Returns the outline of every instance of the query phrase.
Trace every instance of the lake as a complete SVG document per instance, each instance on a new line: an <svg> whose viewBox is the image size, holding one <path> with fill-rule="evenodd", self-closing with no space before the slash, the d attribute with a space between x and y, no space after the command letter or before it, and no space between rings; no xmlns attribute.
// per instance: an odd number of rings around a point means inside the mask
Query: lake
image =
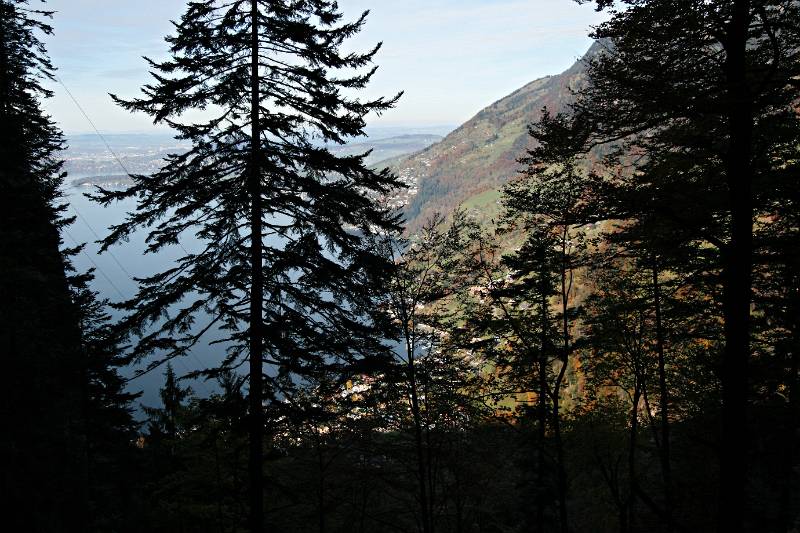
<svg viewBox="0 0 800 533"><path fill-rule="evenodd" d="M137 285L132 278L151 275L165 269L184 253L179 247L168 248L157 254L144 254L146 232L140 231L133 235L129 242L112 247L109 252L99 254L99 246L95 241L107 235L109 226L121 223L127 212L135 209L135 201L127 200L114 204L106 208L83 196L92 188L66 186L64 197L70 206L67 214L77 217L75 222L65 230L63 237L66 245L71 247L81 243L87 243L84 251L73 258L74 265L80 273L91 268L96 269L92 288L111 301L117 302L134 297ZM210 347L205 343L199 343L188 356L175 359L172 364L177 374L184 375L198 369L217 366L223 357L221 345ZM143 392L140 403L147 406L157 406L161 403L157 393L163 382L163 369L158 369L134 379L129 384L129 390ZM197 395L206 396L216 389L215 383L192 380L189 383ZM144 362L139 365L122 369L122 374L129 378L135 375L136 370L147 366ZM197 239L188 238L183 244L189 251L197 245ZM119 312L110 308L111 316L120 317Z"/></svg>

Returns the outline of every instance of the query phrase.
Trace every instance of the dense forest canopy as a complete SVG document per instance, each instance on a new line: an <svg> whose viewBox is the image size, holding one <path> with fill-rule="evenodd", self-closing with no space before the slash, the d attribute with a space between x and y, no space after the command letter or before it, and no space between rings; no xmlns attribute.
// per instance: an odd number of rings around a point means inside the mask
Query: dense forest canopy
<svg viewBox="0 0 800 533"><path fill-rule="evenodd" d="M366 98L381 45L352 52L351 40L369 23L369 13L346 13L332 0L199 0L187 2L156 60L144 58L152 79L136 98L110 96L121 108L171 128L181 146L152 173L134 174L89 194L99 207L134 206L99 238L103 254L144 233L147 253L183 250L174 265L134 280L139 290L127 300L110 303L91 289L94 271L76 272L74 257L86 248L63 245L73 219L66 215L63 133L43 109L55 71L42 40L58 28L58 17L30 0L0 0L0 184L2 188L0 337L7 380L2 407L2 484L9 531L376 532L783 532L800 531L800 3L795 0L580 0L606 15L590 34L596 42L580 62L560 76L534 82L491 106L441 141L411 156L377 163L362 146L368 119L393 109L403 94ZM135 369L164 375L157 402L136 411ZM175 367L203 343L222 353L218 364L182 376Z"/></svg>

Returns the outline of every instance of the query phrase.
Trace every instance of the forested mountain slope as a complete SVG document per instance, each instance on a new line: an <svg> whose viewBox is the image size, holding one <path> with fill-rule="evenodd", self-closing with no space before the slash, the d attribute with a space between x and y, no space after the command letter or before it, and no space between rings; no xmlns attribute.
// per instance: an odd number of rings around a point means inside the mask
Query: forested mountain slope
<svg viewBox="0 0 800 533"><path fill-rule="evenodd" d="M538 79L484 109L441 141L411 156L386 162L409 186L405 200L409 230L413 231L435 212L449 212L460 203L492 211L497 199L496 189L515 176L519 169L518 159L523 156L530 142L526 126L539 118L542 108L546 107L554 112L562 110L572 99L572 93L585 79L584 59L597 52L601 46L595 43L584 56L563 73Z"/></svg>

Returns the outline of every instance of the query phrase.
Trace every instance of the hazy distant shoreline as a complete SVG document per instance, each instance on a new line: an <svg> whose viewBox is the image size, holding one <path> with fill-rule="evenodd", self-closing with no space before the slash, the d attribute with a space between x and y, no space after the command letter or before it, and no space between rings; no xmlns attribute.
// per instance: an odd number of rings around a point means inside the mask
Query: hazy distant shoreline
<svg viewBox="0 0 800 533"><path fill-rule="evenodd" d="M109 148L100 137L78 136L70 139L70 147L66 152L65 169L72 176L78 176L70 180L71 187L80 188L96 186L109 187L126 187L134 184L128 173L149 175L157 172L169 154L184 151L188 148L187 144L177 144L162 137L150 137L143 135L124 135L122 136L109 136ZM442 136L425 133L409 133L401 132L401 134L383 138L367 138L343 145L331 145L327 148L339 156L355 155L369 152L366 162L371 165L418 152L442 140Z"/></svg>
<svg viewBox="0 0 800 533"><path fill-rule="evenodd" d="M75 188L100 186L105 187L119 187L132 185L133 183L132 179L126 174L120 174L116 175L111 175L91 176L83 177L71 180L71 185Z"/></svg>

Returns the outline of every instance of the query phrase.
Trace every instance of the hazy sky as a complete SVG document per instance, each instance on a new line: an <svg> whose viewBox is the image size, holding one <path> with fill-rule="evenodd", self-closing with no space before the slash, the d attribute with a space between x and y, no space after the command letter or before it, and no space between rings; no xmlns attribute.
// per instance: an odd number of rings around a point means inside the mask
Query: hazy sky
<svg viewBox="0 0 800 533"><path fill-rule="evenodd" d="M396 109L369 123L379 126L459 125L482 108L536 78L564 70L589 47L588 29L601 18L589 5L578 6L573 0L338 0L346 18L355 18L363 9L372 11L363 32L352 41L352 45L366 48L381 40L385 44L377 59L380 68L367 95L391 95L403 89L406 93ZM148 131L154 128L146 115L131 115L112 104L107 93L134 97L149 77L142 55L165 59L164 36L171 30L170 19L176 20L184 10L185 0L48 0L48 8L57 11L53 23L57 34L48 40L49 51L63 81L102 132ZM56 96L45 105L66 133L87 132L92 128L60 85L54 85Z"/></svg>

